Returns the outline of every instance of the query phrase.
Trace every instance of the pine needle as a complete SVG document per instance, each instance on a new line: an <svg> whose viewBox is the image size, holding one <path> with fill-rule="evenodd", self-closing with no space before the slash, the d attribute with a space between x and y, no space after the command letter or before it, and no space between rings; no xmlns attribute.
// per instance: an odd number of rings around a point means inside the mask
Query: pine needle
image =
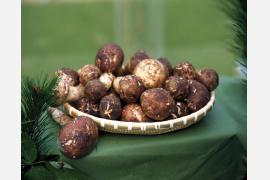
<svg viewBox="0 0 270 180"><path fill-rule="evenodd" d="M55 87L57 81L57 77L50 77L47 75L42 75L36 79L24 76L22 82L22 92L21 97L22 97L21 101L22 105L22 120L29 119L34 120L39 115L49 106L53 104L55 100L53 91Z"/></svg>
<svg viewBox="0 0 270 180"><path fill-rule="evenodd" d="M228 15L232 22L232 29L234 32L234 40L232 45L231 46L234 53L236 57L235 57L236 62L240 65L240 70L242 73L243 78L245 85L246 83L247 67L247 1L245 0L223 0L222 3L221 9Z"/></svg>
<svg viewBox="0 0 270 180"><path fill-rule="evenodd" d="M60 125L59 125L51 119L51 118L50 114L46 111L45 110L37 120L34 125L33 134L33 138L37 146L38 150L41 155L59 155L60 153L60 148L58 140L58 134L60 129Z"/></svg>
<svg viewBox="0 0 270 180"><path fill-rule="evenodd" d="M55 154L59 154L59 149L54 145L57 144L57 139L60 126L54 122L51 118L47 111L47 108L55 103L54 91L57 81L57 77L51 77L46 74L43 74L36 78L36 79L25 76L24 75L22 80L21 103L21 115L22 131L30 135L35 142L37 146L38 150L42 155Z"/></svg>

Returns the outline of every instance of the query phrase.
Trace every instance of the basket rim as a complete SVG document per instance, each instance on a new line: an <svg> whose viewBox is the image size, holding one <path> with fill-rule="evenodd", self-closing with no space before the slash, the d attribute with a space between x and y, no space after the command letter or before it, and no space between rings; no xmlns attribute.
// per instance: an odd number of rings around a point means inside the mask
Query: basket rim
<svg viewBox="0 0 270 180"><path fill-rule="evenodd" d="M104 127L104 124L107 124L120 126L127 127L129 128L130 126L135 127L147 127L152 126L159 127L163 125L173 124L175 123L182 122L186 123L188 120L192 119L196 122L199 116L203 115L204 117L207 113L212 107L214 103L215 99L215 91L213 91L212 90L210 99L206 105L197 111L190 114L189 115L174 119L164 120L166 121L146 122L128 122L117 120L112 120L94 116L83 112L78 110L72 106L68 103L66 103L63 105L70 115L74 117L81 116L86 116L91 118L92 119L101 126Z"/></svg>

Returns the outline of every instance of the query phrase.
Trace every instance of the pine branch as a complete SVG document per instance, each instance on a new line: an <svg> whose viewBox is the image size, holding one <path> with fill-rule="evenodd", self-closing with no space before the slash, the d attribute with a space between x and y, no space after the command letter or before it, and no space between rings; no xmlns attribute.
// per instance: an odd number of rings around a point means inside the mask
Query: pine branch
<svg viewBox="0 0 270 180"><path fill-rule="evenodd" d="M246 84L247 63L247 1L245 0L223 0L221 9L228 15L232 22L232 29L234 32L234 40L232 45L231 45L233 53L235 54L236 62L238 62L239 63L243 78L243 79Z"/></svg>
<svg viewBox="0 0 270 180"><path fill-rule="evenodd" d="M22 84L21 101L22 127L22 131L28 134L33 139L37 146L38 152L44 155L55 154L59 154L59 149L56 148L58 132L60 127L51 118L47 111L48 107L55 103L54 91L57 81L57 77L51 77L45 74L39 76L39 77L35 79L25 76L23 77Z"/></svg>
<svg viewBox="0 0 270 180"><path fill-rule="evenodd" d="M37 146L38 151L40 154L41 155L60 155L60 148L58 140L58 134L60 129L60 125L58 125L51 117L47 110L43 112L39 118L38 118L33 127L33 134L32 136Z"/></svg>
<svg viewBox="0 0 270 180"><path fill-rule="evenodd" d="M26 76L23 76L22 82L21 101L21 112L22 130L30 135L34 134L33 133L33 126L35 122L41 115L50 105L54 104L55 100L54 93L53 93L55 86L57 82L57 78L55 77L50 77L47 75L42 75L36 79L31 78Z"/></svg>
<svg viewBox="0 0 270 180"><path fill-rule="evenodd" d="M58 81L56 77L50 77L47 75L42 75L35 79L25 76L24 76L22 80L21 103L21 115L22 137L22 146L21 171L23 179L35 179L39 178L56 179L87 179L87 177L79 171L74 169L67 169L67 164L62 161L59 162L60 158L60 147L58 141L58 135L60 127L51 117L47 109L51 106L55 104L54 90ZM49 166L52 162L64 164L60 167Z"/></svg>

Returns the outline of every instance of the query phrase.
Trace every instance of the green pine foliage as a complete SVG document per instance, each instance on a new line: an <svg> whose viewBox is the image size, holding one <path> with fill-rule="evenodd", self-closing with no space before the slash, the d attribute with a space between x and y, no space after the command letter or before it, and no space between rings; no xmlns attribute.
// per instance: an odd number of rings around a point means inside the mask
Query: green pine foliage
<svg viewBox="0 0 270 180"><path fill-rule="evenodd" d="M35 79L25 76L22 78L21 93L21 112L22 130L32 136L33 134L33 127L37 121L40 117L42 113L46 111L48 107L54 103L54 97L53 90L57 81L57 77L53 77L49 78L48 75L41 75L41 76L36 79Z"/></svg>
<svg viewBox="0 0 270 180"><path fill-rule="evenodd" d="M232 21L232 28L234 32L234 39L232 45L231 43L231 48L234 53L236 57L236 62L238 62L239 63L241 72L242 72L243 78L246 84L247 68L247 1L245 0L223 0L222 7L221 7L224 11L230 18Z"/></svg>
<svg viewBox="0 0 270 180"><path fill-rule="evenodd" d="M42 155L48 155L55 154L60 155L58 139L58 134L60 129L60 125L59 125L51 119L51 117L47 111L44 111L35 123L33 127L33 138L37 146L38 150L38 152Z"/></svg>
<svg viewBox="0 0 270 180"><path fill-rule="evenodd" d="M34 79L23 75L21 90L21 134L21 172L23 179L45 179L43 178L52 179L86 179L85 175L73 169L61 160L60 151L60 147L58 141L58 136L60 125L53 121L50 115L47 111L47 108L55 104L54 90L58 80L56 77L51 77L47 75L42 75ZM54 164L60 164L57 166Z"/></svg>
<svg viewBox="0 0 270 180"><path fill-rule="evenodd" d="M51 145L57 143L57 136L60 126L53 121L47 111L48 107L54 104L55 100L54 93L54 89L57 82L57 77L51 77L47 75L42 75L36 79L28 77L23 77L22 81L21 102L21 113L22 127L22 131L30 136L35 142L39 153L46 155L52 152L59 154L59 151L56 151L56 148Z"/></svg>

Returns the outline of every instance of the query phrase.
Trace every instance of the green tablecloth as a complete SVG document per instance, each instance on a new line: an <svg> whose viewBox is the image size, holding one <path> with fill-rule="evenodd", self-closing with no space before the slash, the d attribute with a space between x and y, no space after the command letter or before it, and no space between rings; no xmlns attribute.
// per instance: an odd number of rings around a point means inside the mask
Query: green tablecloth
<svg viewBox="0 0 270 180"><path fill-rule="evenodd" d="M102 179L128 180L132 179L137 180L143 179L152 180L187 179L210 180L214 179L223 180L228 180L241 179L246 172L246 90L239 79L227 77L221 77L219 86L216 92L216 101L212 110L201 122L186 129L167 134L151 136L120 135L101 132L98 140L97 147L87 156L78 160L72 160L65 158L66 161L76 168L89 175L91 179Z"/></svg>

